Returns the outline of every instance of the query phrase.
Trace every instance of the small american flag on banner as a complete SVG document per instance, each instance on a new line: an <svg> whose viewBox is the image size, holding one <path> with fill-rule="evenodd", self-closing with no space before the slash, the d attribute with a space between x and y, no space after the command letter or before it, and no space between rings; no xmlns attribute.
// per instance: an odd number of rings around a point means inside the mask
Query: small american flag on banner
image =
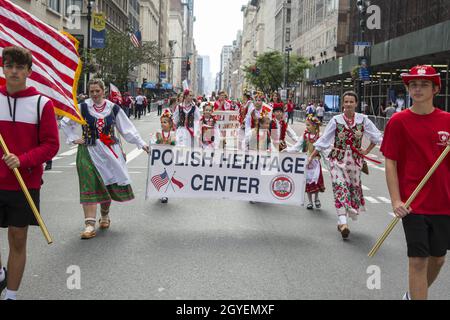
<svg viewBox="0 0 450 320"><path fill-rule="evenodd" d="M161 188L169 182L167 171L165 169L164 173L157 175L153 176L151 179L151 181L157 190L160 191Z"/></svg>
<svg viewBox="0 0 450 320"><path fill-rule="evenodd" d="M44 95L51 99L58 115L65 116L79 123L85 123L80 115L75 98L78 82L81 72L81 61L77 50L78 42L74 37L59 32L41 21L18 6L6 0L0 0L0 65L3 65L1 54L6 47L15 46L25 48L30 50L33 58L32 73L26 84L34 87ZM5 82L2 68L0 68L0 84Z"/></svg>

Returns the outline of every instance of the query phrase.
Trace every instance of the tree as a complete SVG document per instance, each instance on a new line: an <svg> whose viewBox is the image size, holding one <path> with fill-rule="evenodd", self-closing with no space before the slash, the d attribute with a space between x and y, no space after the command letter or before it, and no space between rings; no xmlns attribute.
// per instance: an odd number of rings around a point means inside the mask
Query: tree
<svg viewBox="0 0 450 320"><path fill-rule="evenodd" d="M256 63L245 67L246 78L256 89L261 90L267 93L274 91L276 91L283 86L285 75L285 56L281 53L277 51L272 51L259 55L256 60ZM290 84L303 80L304 70L310 67L310 64L302 57L301 57L294 54L290 56L290 64L288 82Z"/></svg>
<svg viewBox="0 0 450 320"><path fill-rule="evenodd" d="M135 68L143 64L154 64L158 65L162 59L162 55L160 49L155 41L142 43L141 47L137 48L133 45L128 34L107 30L105 49L95 49L91 50L91 64L84 68L89 68L90 72L95 73L95 76L103 79L107 83L113 82L119 88L123 90L127 89L128 80L130 72Z"/></svg>

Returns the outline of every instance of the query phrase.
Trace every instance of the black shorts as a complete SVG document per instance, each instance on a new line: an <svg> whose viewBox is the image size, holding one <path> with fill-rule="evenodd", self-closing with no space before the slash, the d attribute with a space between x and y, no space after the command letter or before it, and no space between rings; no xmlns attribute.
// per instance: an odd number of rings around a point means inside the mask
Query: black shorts
<svg viewBox="0 0 450 320"><path fill-rule="evenodd" d="M427 215L411 214L402 219L408 250L408 257L444 257L449 249L450 251L450 216L442 215Z"/></svg>
<svg viewBox="0 0 450 320"><path fill-rule="evenodd" d="M38 223L26 198L22 191L12 191L0 190L0 228L6 228L12 226L22 228L31 225L38 226ZM39 211L40 195L40 190L29 190L31 196L34 201L37 208Z"/></svg>

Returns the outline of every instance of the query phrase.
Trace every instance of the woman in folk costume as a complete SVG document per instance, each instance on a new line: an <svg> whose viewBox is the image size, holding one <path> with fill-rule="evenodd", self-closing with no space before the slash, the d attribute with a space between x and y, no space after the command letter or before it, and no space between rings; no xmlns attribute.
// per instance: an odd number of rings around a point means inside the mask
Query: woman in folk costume
<svg viewBox="0 0 450 320"><path fill-rule="evenodd" d="M313 202L313 194L314 196L314 204L317 209L321 209L321 203L319 199L319 192L325 192L325 188L321 165L320 162L320 155L318 155L313 159L312 159L306 169L306 193L307 193L309 202L307 206L308 211L314 209ZM306 129L303 135L294 146L286 148L286 151L291 152L298 152L307 153L309 157L314 151L314 145L318 140L320 136L320 121L315 117L311 116L306 119Z"/></svg>
<svg viewBox="0 0 450 320"><path fill-rule="evenodd" d="M267 109L263 109L261 112L260 117L257 121L258 121L255 127L248 132L246 136L246 142L247 150L254 151L261 151L266 152L266 151L270 152L276 150L272 143L270 132L271 116Z"/></svg>
<svg viewBox="0 0 450 320"><path fill-rule="evenodd" d="M274 118L271 122L270 128L272 141L276 149L274 150L283 151L287 147L286 136L288 136L297 144L298 139L297 135L284 119L284 111L282 105L276 105L273 110L273 114Z"/></svg>
<svg viewBox="0 0 450 320"><path fill-rule="evenodd" d="M348 227L348 216L356 221L358 215L365 211L365 200L363 196L361 181L361 173L365 159L375 162L380 163L366 156L382 139L382 134L370 120L367 116L355 112L358 102L358 98L356 93L350 91L343 94L343 104L344 110L343 114L335 116L328 124L322 136L314 145L315 149L308 159L308 164L312 162L320 152L327 150L334 141L334 147L329 155L329 160L331 176L333 184L333 190L338 218L338 230L344 239L348 238L350 231ZM362 140L364 135L370 140L370 144L367 149L362 150Z"/></svg>
<svg viewBox="0 0 450 320"><path fill-rule="evenodd" d="M209 149L211 150L219 148L221 140L220 131L217 122L217 118L213 114L213 109L214 107L212 103L208 103L204 106L203 115L200 120L201 129L200 134L200 144L203 149Z"/></svg>
<svg viewBox="0 0 450 320"><path fill-rule="evenodd" d="M183 103L179 104L176 109L173 115L173 120L177 129L176 130L176 145L178 146L191 148L198 147L198 142L199 122L201 116L199 110L193 101L193 96L190 90L185 90L183 94Z"/></svg>
<svg viewBox="0 0 450 320"><path fill-rule="evenodd" d="M246 137L252 129L256 128L263 112L271 119L272 117L272 108L268 105L264 103L265 99L263 92L259 92L256 96L253 104L249 106L245 122Z"/></svg>
<svg viewBox="0 0 450 320"><path fill-rule="evenodd" d="M122 202L134 199L134 195L130 185L131 181L118 139L115 133L115 128L128 143L135 144L139 149L143 149L148 153L150 148L143 140L134 126L120 107L104 99L105 87L103 81L99 79L92 79L88 83L90 98L80 105L81 113L88 124L82 126L82 137L78 133L78 124L65 117L61 122L61 127L70 142L78 145L78 150L76 163L80 187L80 201L83 207L85 218L85 230L81 234L81 239L89 239L95 237L96 233L95 229L97 205L100 204L101 210L100 229L109 228L110 224L109 210L112 200Z"/></svg>
<svg viewBox="0 0 450 320"><path fill-rule="evenodd" d="M173 128L174 124L173 123L173 119L171 111L169 109L165 109L162 114L160 118L161 129L157 132L153 138L152 136L151 142L152 144L176 146L176 134ZM163 197L160 199L161 203L168 203L168 197Z"/></svg>

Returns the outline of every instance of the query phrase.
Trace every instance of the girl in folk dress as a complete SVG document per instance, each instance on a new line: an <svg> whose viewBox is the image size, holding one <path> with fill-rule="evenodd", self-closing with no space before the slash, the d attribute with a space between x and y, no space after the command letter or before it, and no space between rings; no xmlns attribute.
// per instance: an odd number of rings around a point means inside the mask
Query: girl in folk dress
<svg viewBox="0 0 450 320"><path fill-rule="evenodd" d="M173 120L171 111L169 109L165 109L160 117L161 129L160 131L156 133L155 138L152 139L152 144L159 144L166 145L175 146L176 142L176 135L173 129ZM168 203L168 197L163 197L160 199L161 203Z"/></svg>
<svg viewBox="0 0 450 320"><path fill-rule="evenodd" d="M268 152L276 150L272 143L271 139L270 130L271 119L270 115L267 110L262 110L256 126L255 128L251 129L246 136L246 142L247 150Z"/></svg>
<svg viewBox="0 0 450 320"><path fill-rule="evenodd" d="M217 122L217 118L213 115L213 111L214 107L213 107L212 103L207 103L204 107L203 115L200 120L201 127L200 138L200 144L203 149L217 149L220 145L221 140L220 133Z"/></svg>
<svg viewBox="0 0 450 320"><path fill-rule="evenodd" d="M131 186L131 181L122 152L115 134L115 128L122 135L127 142L133 144L149 153L149 147L143 140L134 126L120 107L104 99L105 87L103 81L99 79L93 79L88 82L90 98L80 105L81 112L87 124L82 126L82 138L78 133L78 124L65 117L61 122L61 127L70 142L78 145L78 150L76 163L80 187L80 201L83 207L85 218L85 229L81 234L81 239L89 239L96 236L95 226L97 205L100 204L101 210L100 229L109 228L110 224L109 210L112 200L122 202L134 199L134 195Z"/></svg>
<svg viewBox="0 0 450 320"><path fill-rule="evenodd" d="M284 119L284 111L282 105L276 105L273 110L274 119L272 120L270 129L271 131L271 137L274 145L280 152L287 148L286 137L289 136L296 144L298 140L297 135Z"/></svg>
<svg viewBox="0 0 450 320"><path fill-rule="evenodd" d="M306 172L306 193L307 193L309 202L306 209L313 210L313 194L314 196L314 204L317 209L321 209L321 203L319 199L319 192L325 192L325 188L321 165L320 162L320 156L318 155L308 164ZM320 121L315 117L307 117L306 124L306 129L303 135L296 144L295 146L287 148L287 152L305 152L311 155L314 150L314 143L320 138Z"/></svg>
<svg viewBox="0 0 450 320"><path fill-rule="evenodd" d="M176 145L179 146L191 148L198 147L198 138L200 114L199 110L193 101L193 95L189 90L185 90L183 96L183 103L179 104L176 109L173 115L173 119L176 126Z"/></svg>
<svg viewBox="0 0 450 320"><path fill-rule="evenodd" d="M380 132L367 116L355 112L358 102L358 98L355 92L346 92L343 97L344 113L336 116L329 122L322 137L314 144L315 150L308 159L309 164L322 151L328 149L334 140L334 147L329 155L330 170L333 184L333 190L338 218L338 230L344 239L348 238L350 231L348 227L348 216L355 221L359 214L365 211L365 200L363 196L361 181L361 171L363 166L364 158L376 162L366 157L375 146L381 142L382 136ZM364 135L370 140L370 144L366 150L361 149L362 145L362 141Z"/></svg>

